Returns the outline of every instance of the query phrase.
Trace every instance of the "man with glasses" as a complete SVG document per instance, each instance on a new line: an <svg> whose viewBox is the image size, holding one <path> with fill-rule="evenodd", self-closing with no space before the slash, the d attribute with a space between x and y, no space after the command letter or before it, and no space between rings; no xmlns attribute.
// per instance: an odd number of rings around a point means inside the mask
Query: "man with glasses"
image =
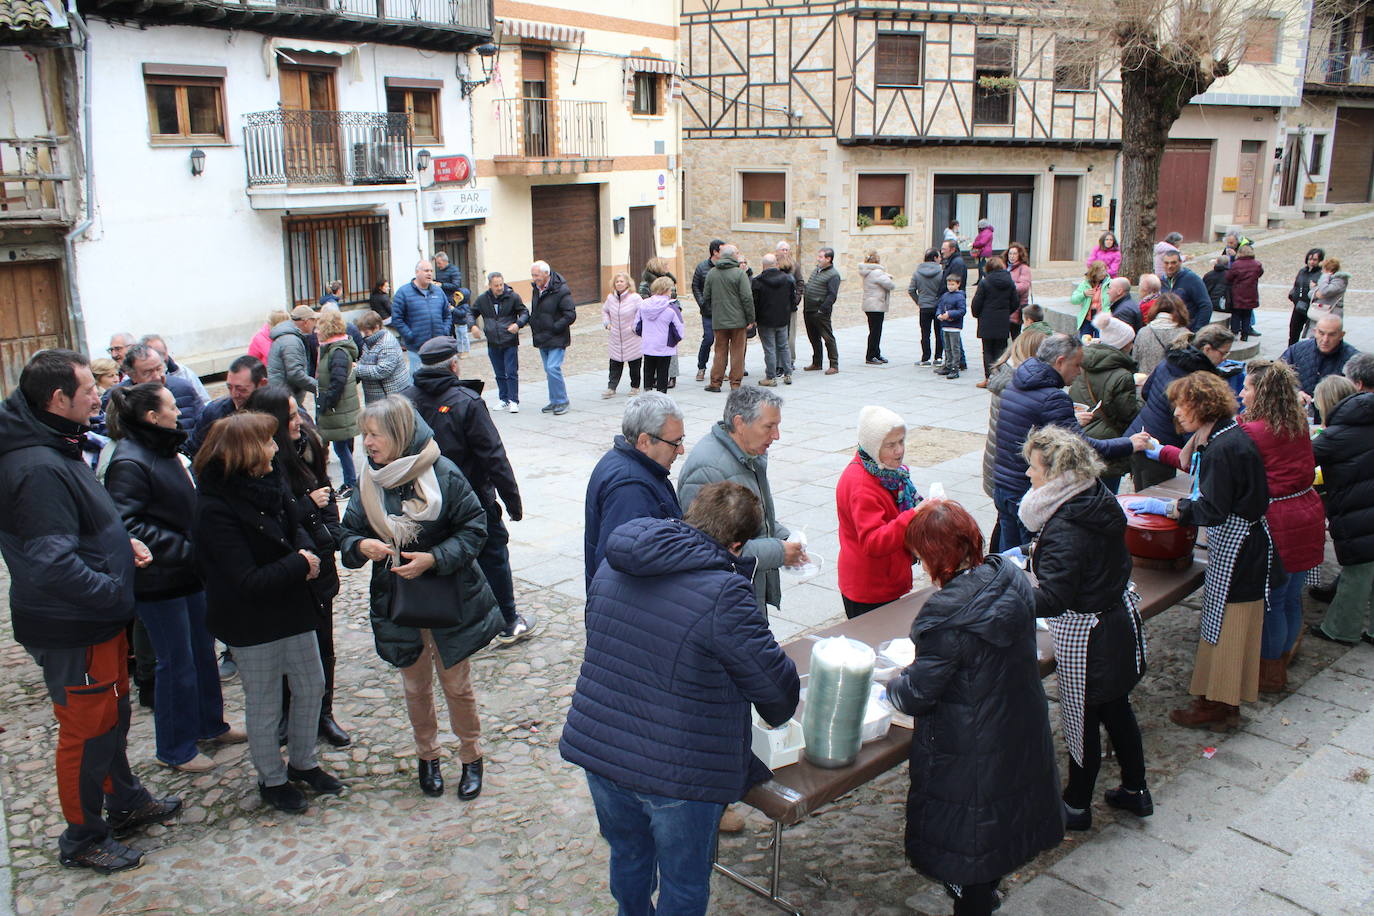
<svg viewBox="0 0 1374 916"><path fill-rule="evenodd" d="M600 460L591 475L586 492L584 541L586 582L588 586L602 561L611 532L627 521L637 518L681 519L682 510L668 472L676 458L684 452L684 416L674 400L662 393L649 392L630 399L623 417L621 435L616 436L612 447Z"/></svg>
<svg viewBox="0 0 1374 916"><path fill-rule="evenodd" d="M120 366L120 382L126 377L123 365L124 359L128 349L136 343L136 339L132 334L125 332L118 332L111 336L107 352L109 356Z"/></svg>

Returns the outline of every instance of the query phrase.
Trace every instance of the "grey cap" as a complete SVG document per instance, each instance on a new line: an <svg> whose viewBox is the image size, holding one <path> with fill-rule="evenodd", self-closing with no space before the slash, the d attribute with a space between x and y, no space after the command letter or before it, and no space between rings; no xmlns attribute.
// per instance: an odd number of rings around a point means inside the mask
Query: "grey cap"
<svg viewBox="0 0 1374 916"><path fill-rule="evenodd" d="M444 363L450 360L460 352L457 340L450 336L433 337L419 348L419 355L423 365L434 365Z"/></svg>

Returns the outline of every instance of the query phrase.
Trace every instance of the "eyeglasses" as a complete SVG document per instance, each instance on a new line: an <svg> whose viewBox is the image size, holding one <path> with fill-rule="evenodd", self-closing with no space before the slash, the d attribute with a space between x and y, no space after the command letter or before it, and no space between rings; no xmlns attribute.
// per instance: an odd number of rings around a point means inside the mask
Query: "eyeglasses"
<svg viewBox="0 0 1374 916"><path fill-rule="evenodd" d="M117 354L121 355L128 349L125 347L107 347L107 352L111 357L115 357Z"/></svg>
<svg viewBox="0 0 1374 916"><path fill-rule="evenodd" d="M686 439L685 435L675 440L668 440L654 434L646 433L651 439L670 446L675 450L683 447Z"/></svg>

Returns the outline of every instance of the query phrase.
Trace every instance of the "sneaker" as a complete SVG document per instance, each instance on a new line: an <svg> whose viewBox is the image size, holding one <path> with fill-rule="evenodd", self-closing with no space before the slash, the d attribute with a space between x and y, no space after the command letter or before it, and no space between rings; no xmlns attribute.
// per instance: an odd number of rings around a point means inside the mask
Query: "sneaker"
<svg viewBox="0 0 1374 916"><path fill-rule="evenodd" d="M636 387L632 387L629 391L629 396L632 397L638 396L640 393L640 388ZM670 381L669 387L673 387L673 383Z"/></svg>
<svg viewBox="0 0 1374 916"><path fill-rule="evenodd" d="M1258 330L1248 330L1248 336L1255 337L1260 337L1264 335Z"/></svg>
<svg viewBox="0 0 1374 916"><path fill-rule="evenodd" d="M228 649L227 649L219 655L219 676L222 681L231 679L238 674L237 665Z"/></svg>
<svg viewBox="0 0 1374 916"><path fill-rule="evenodd" d="M607 399L611 398L616 394L615 389L607 388L601 395L602 399Z"/></svg>
<svg viewBox="0 0 1374 916"><path fill-rule="evenodd" d="M502 646L509 646L529 638L537 633L538 625L537 617L532 614L517 614L514 624L498 632L496 639Z"/></svg>
<svg viewBox="0 0 1374 916"><path fill-rule="evenodd" d="M512 414L518 414L520 410L518 402L511 402L509 406L509 412Z"/></svg>
<svg viewBox="0 0 1374 916"><path fill-rule="evenodd" d="M566 402L554 406L553 414L560 416L567 413L570 408L570 404Z"/></svg>
<svg viewBox="0 0 1374 916"><path fill-rule="evenodd" d="M882 365L885 361L875 357L876 358L869 358L865 359L865 364L875 366Z"/></svg>
<svg viewBox="0 0 1374 916"><path fill-rule="evenodd" d="M286 813L298 814L303 812L309 807L305 796L288 782L276 786L268 787L262 783L258 783L259 793L263 800L279 811Z"/></svg>
<svg viewBox="0 0 1374 916"><path fill-rule="evenodd" d="M230 725L230 728L223 733L213 738L209 739L210 743L217 745L229 745L243 743L247 741L247 735L246 731L243 727Z"/></svg>
<svg viewBox="0 0 1374 916"><path fill-rule="evenodd" d="M501 411L508 409L509 405L508 401L503 400L498 403L494 408L494 410Z"/></svg>
<svg viewBox="0 0 1374 916"><path fill-rule="evenodd" d="M139 867L142 863L143 853L112 838L107 838L73 854L60 854L60 862L66 868L88 868L100 874L106 875Z"/></svg>
<svg viewBox="0 0 1374 916"><path fill-rule="evenodd" d="M192 759L180 764L169 764L159 759L158 764L186 773L204 773L213 770L217 765L211 758L202 753L197 753Z"/></svg>
<svg viewBox="0 0 1374 916"><path fill-rule="evenodd" d="M355 494L355 487L351 485L345 484L336 493L336 499L339 501L347 501Z"/></svg>
<svg viewBox="0 0 1374 916"><path fill-rule="evenodd" d="M551 402L541 408L541 413L553 413L557 405L556 405Z"/></svg>
<svg viewBox="0 0 1374 916"><path fill-rule="evenodd" d="M124 812L108 812L107 821L111 827L114 836L121 837L144 826L165 822L173 818L182 808L182 800L173 796L159 799L152 798L139 808Z"/></svg>
<svg viewBox="0 0 1374 916"><path fill-rule="evenodd" d="M878 356L877 358L878 362L885 365L889 363L889 361L886 357Z"/></svg>
<svg viewBox="0 0 1374 916"><path fill-rule="evenodd" d="M783 381L785 385L789 385L793 384L792 375L788 374L783 377Z"/></svg>
<svg viewBox="0 0 1374 916"><path fill-rule="evenodd" d="M923 359L915 364L919 367L928 367L931 365L931 361L927 359Z"/></svg>
<svg viewBox="0 0 1374 916"><path fill-rule="evenodd" d="M695 376L695 380L699 382L705 381L705 370L699 370Z"/></svg>
<svg viewBox="0 0 1374 916"><path fill-rule="evenodd" d="M958 371L954 371L945 374L945 378L949 380L955 380L960 377L960 373Z"/></svg>
<svg viewBox="0 0 1374 916"><path fill-rule="evenodd" d="M933 368L933 373L937 375L946 375L950 370L946 367L942 365Z"/></svg>
<svg viewBox="0 0 1374 916"><path fill-rule="evenodd" d="M777 384L776 380L772 378L764 378L759 381L757 385L764 387L775 387Z"/></svg>
<svg viewBox="0 0 1374 916"><path fill-rule="evenodd" d="M832 365L824 371L824 375L831 375L836 374L840 371L837 366Z"/></svg>
<svg viewBox="0 0 1374 916"><path fill-rule="evenodd" d="M307 770L300 770L288 765L288 780L305 783L318 794L327 794L338 795L343 791L343 785L339 779L324 771L319 765Z"/></svg>

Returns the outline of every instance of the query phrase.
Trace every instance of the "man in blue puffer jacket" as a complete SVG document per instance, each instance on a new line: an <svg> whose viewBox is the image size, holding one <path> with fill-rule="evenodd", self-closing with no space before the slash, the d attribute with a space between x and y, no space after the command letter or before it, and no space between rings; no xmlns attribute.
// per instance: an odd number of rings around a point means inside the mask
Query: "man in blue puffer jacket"
<svg viewBox="0 0 1374 916"><path fill-rule="evenodd" d="M587 652L560 745L563 758L585 769L602 834L611 848L610 886L622 913L651 913L654 886L659 886L658 912L677 914L705 914L717 826L725 807L772 774L751 752L751 704L771 726L782 726L795 712L800 691L796 669L775 641L749 582L752 560L738 556L742 545L763 524L759 499L741 485L722 481L702 488L685 519L634 519L615 529L587 596Z"/></svg>
<svg viewBox="0 0 1374 916"><path fill-rule="evenodd" d="M1064 388L1082 373L1083 344L1078 337L1056 334L1042 343L1035 357L1029 358L1016 370L1011 383L1003 393L999 415L994 466L994 502L998 512L999 538L998 550L1002 551L1028 543L1032 537L1017 516L1021 499L1029 488L1028 466L1021 451L1031 429L1052 425L1060 426L1079 434L1105 459L1119 458L1148 447L1149 434L1100 441L1084 434L1070 398Z"/></svg>
<svg viewBox="0 0 1374 916"><path fill-rule="evenodd" d="M434 268L429 260L421 260L416 265L415 278L398 289L393 297L392 308L392 326L399 334L405 346L412 374L421 367L419 348L431 338L449 336L452 306L442 287L434 281Z"/></svg>

